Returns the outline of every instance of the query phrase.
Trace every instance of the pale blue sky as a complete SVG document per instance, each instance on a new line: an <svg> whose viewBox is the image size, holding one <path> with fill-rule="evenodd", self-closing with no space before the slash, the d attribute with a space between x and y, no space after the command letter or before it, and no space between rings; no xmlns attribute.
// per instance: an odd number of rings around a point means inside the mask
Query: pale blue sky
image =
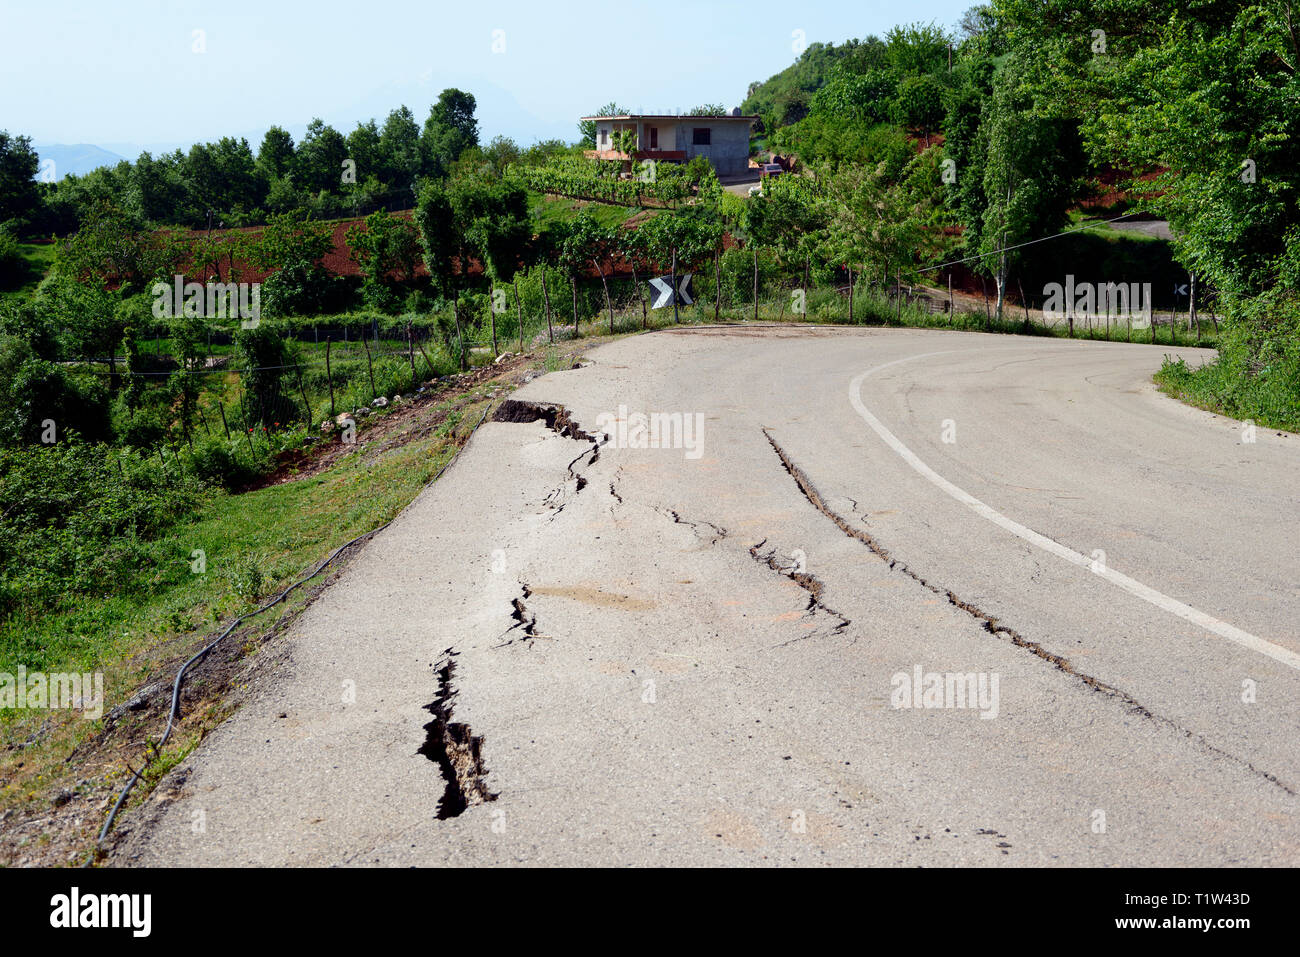
<svg viewBox="0 0 1300 957"><path fill-rule="evenodd" d="M526 144L543 137L576 138L575 120L613 98L631 109L665 111L710 102L738 106L750 81L764 80L794 61L797 29L808 41L837 42L886 30L897 23L932 20L949 29L975 0L773 2L590 2L487 0L476 2L385 2L381 0L221 0L49 0L0 0L0 127L42 143L93 143L135 157L128 149L245 135L256 143L268 125L281 124L296 134L316 115L346 132L360 119L382 117L404 101L422 122L439 90L454 85L477 95L483 140L502 132ZM193 52L195 30L205 30L206 53Z"/></svg>

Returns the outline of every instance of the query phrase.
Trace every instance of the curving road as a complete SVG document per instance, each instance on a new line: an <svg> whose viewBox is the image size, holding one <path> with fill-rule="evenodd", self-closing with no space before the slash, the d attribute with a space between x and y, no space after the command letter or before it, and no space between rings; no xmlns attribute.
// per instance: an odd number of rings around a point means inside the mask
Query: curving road
<svg viewBox="0 0 1300 957"><path fill-rule="evenodd" d="M643 411L700 416L699 444L655 450L615 439L601 445L525 409L482 427L454 467L355 559L342 578L305 612L250 698L121 830L116 864L519 864L1254 865L1300 863L1300 439L1193 411L1155 392L1149 378L1166 351L1203 361L1203 351L925 331L736 327L665 332L622 340L592 351L591 366L541 377L514 398L566 406L580 431Z"/></svg>

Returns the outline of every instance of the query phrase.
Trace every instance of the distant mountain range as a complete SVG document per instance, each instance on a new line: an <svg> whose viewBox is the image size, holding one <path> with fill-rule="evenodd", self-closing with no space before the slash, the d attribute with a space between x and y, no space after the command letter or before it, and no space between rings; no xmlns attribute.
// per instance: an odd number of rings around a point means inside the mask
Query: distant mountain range
<svg viewBox="0 0 1300 957"><path fill-rule="evenodd" d="M98 167L115 165L125 157L92 144L33 144L42 162L42 171L38 175L44 178L44 164L48 161L54 161L54 178L58 180L69 174L82 175Z"/></svg>

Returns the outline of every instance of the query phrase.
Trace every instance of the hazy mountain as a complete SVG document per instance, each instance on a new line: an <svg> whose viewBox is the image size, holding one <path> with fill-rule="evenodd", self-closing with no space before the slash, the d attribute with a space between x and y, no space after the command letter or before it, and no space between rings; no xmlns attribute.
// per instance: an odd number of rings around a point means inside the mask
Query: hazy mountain
<svg viewBox="0 0 1300 957"><path fill-rule="evenodd" d="M42 162L43 167L40 176L44 178L44 163L51 160L54 162L54 175L56 180L70 174L82 175L98 167L115 165L125 157L92 144L33 144Z"/></svg>

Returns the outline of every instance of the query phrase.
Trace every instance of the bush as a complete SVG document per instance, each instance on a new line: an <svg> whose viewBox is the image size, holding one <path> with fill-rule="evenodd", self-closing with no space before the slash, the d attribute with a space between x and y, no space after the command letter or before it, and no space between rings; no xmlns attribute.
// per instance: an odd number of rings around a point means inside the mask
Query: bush
<svg viewBox="0 0 1300 957"><path fill-rule="evenodd" d="M722 296L724 304L752 304L754 300L753 290L754 280L754 254L752 249L733 247L724 252L721 258L721 272ZM779 272L775 251L761 247L758 254L759 293L760 301L777 277Z"/></svg>
<svg viewBox="0 0 1300 957"><path fill-rule="evenodd" d="M1193 403L1239 419L1249 419L1260 425L1300 432L1300 294L1279 288L1254 299L1228 302L1229 319L1225 321L1218 360L1193 370L1182 360L1167 360L1155 380L1174 394Z"/></svg>
<svg viewBox="0 0 1300 957"><path fill-rule="evenodd" d="M235 336L239 364L245 370L242 380L245 391L245 421L248 426L294 421L301 415L289 391L293 386L286 384L286 375L292 376L292 367L295 358L286 336L288 327L280 323L263 320L253 328L240 328Z"/></svg>
<svg viewBox="0 0 1300 957"><path fill-rule="evenodd" d="M269 449L264 446L235 438L228 440L223 437L211 436L195 443L193 452L189 459L189 466L195 476L206 484L217 485L230 491L245 487L273 468L273 462Z"/></svg>
<svg viewBox="0 0 1300 957"><path fill-rule="evenodd" d="M21 605L33 609L50 606L78 594L96 594L120 588L123 581L147 581L149 568L140 562L141 551L132 544L149 539L197 507L202 498L202 485L173 464L118 452L105 445L85 443L74 433L68 433L59 444L0 450L0 499L8 503L0 518L0 615L6 615Z"/></svg>
<svg viewBox="0 0 1300 957"><path fill-rule="evenodd" d="M0 229L0 291L15 289L22 285L28 274L27 262L23 256L16 241L7 231Z"/></svg>
<svg viewBox="0 0 1300 957"><path fill-rule="evenodd" d="M0 342L0 369L12 369L12 373L0 380L0 444L14 446L26 443L40 443L50 435L51 427L56 440L72 430L92 441L103 441L111 436L107 388L96 376L77 376L66 367L34 356L29 345L13 337L4 337Z"/></svg>

